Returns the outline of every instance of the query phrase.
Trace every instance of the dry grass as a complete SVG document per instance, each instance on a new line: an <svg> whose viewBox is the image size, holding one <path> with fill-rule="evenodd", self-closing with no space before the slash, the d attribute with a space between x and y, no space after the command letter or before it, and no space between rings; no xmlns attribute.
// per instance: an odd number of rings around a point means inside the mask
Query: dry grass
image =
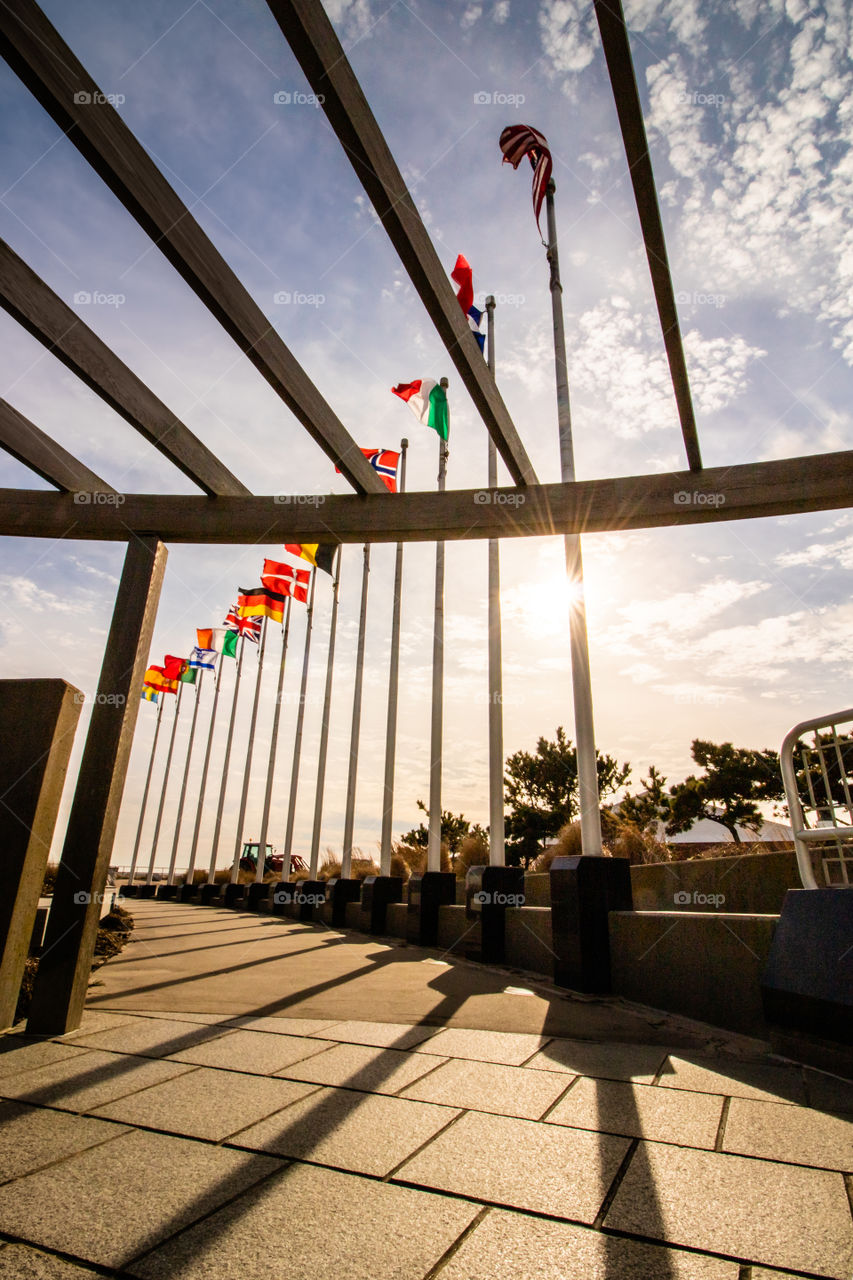
<svg viewBox="0 0 853 1280"><path fill-rule="evenodd" d="M95 943L93 970L121 951L129 938L134 925L133 917L128 911L117 904L100 921ZM39 962L38 957L28 957L25 963L25 968L17 1005L15 1017L16 1022L23 1020L28 1014Z"/></svg>
<svg viewBox="0 0 853 1280"><path fill-rule="evenodd" d="M672 860L668 846L634 824L623 820L605 810L601 813L602 825L602 851L605 856L626 858L633 864L668 862ZM557 841L538 857L529 870L535 872L547 872L556 857L573 857L582 855L581 829L578 821L563 825L558 834Z"/></svg>
<svg viewBox="0 0 853 1280"><path fill-rule="evenodd" d="M467 835L462 839L456 858L454 867L457 878L465 879L469 868L477 866L487 865L489 861L489 842L480 835Z"/></svg>

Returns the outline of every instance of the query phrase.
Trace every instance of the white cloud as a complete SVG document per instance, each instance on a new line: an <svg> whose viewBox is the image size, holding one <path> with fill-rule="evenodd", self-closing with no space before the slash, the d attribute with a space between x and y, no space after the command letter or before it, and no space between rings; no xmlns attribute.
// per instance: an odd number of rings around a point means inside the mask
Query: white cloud
<svg viewBox="0 0 853 1280"><path fill-rule="evenodd" d="M592 62L598 42L597 25L595 21L593 6L580 0L544 0L538 15L541 42L547 65L554 75L569 72L576 73L583 70Z"/></svg>

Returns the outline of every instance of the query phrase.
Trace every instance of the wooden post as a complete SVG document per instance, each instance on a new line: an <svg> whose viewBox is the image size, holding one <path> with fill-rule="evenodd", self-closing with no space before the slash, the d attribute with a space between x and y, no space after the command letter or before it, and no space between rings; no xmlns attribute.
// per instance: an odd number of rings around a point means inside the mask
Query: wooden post
<svg viewBox="0 0 853 1280"><path fill-rule="evenodd" d="M30 1034L58 1035L77 1028L81 1022L114 838L168 550L154 534L130 539L117 595L94 706L69 819L41 960L36 978L27 1029Z"/></svg>

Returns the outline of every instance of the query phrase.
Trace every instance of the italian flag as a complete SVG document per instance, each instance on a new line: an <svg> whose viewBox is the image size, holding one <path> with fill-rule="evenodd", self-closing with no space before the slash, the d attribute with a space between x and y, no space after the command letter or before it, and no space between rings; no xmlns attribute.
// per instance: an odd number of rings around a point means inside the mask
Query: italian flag
<svg viewBox="0 0 853 1280"><path fill-rule="evenodd" d="M198 647L215 651L225 656L236 657L236 652L238 636L238 632L225 628L214 628L210 629L197 629Z"/></svg>
<svg viewBox="0 0 853 1280"><path fill-rule="evenodd" d="M434 429L445 442L449 438L449 409L445 390L434 379L419 379L406 384L399 384L390 390L407 404L421 423Z"/></svg>

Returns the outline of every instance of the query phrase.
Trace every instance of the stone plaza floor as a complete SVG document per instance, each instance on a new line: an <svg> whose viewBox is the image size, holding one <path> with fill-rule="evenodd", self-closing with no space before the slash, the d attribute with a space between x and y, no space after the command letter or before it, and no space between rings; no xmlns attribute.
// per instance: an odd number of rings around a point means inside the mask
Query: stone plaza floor
<svg viewBox="0 0 853 1280"><path fill-rule="evenodd" d="M853 1272L853 1082L771 1057L761 1043L618 1000L575 997L529 976L318 925L155 901L130 903L137 927L125 951L95 973L85 1020L78 1032L48 1041L0 1036L0 1279L77 1280L100 1275L190 1280L492 1280L763 1280L816 1276L850 1280Z"/></svg>

